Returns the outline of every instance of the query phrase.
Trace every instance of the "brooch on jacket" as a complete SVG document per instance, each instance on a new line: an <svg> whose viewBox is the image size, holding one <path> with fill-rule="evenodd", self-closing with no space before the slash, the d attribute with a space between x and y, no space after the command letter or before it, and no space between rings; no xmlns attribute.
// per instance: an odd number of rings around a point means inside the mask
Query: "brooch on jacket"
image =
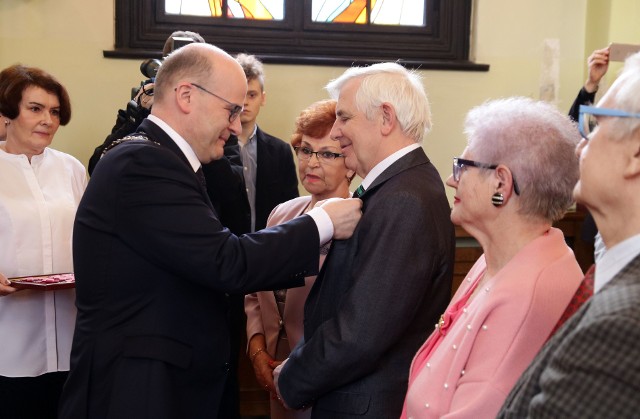
<svg viewBox="0 0 640 419"><path fill-rule="evenodd" d="M444 314L442 314L439 319L438 323L435 326L439 333L444 335L444 333L443 329L445 325L445 323Z"/></svg>

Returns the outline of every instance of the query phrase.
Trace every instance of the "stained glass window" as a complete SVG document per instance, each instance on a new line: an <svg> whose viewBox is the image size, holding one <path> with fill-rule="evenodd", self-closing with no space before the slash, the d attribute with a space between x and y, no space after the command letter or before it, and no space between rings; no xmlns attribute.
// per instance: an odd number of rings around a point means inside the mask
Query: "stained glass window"
<svg viewBox="0 0 640 419"><path fill-rule="evenodd" d="M345 23L383 25L418 26L425 26L425 0L311 0L311 18L312 22L335 23ZM263 20L283 20L285 0L226 0L227 10L223 15L223 0L165 0L165 12L169 14L191 16L205 16Z"/></svg>
<svg viewBox="0 0 640 419"><path fill-rule="evenodd" d="M285 0L227 0L227 10L223 15L223 0L165 0L165 10L166 14L193 16L205 16L220 17L224 16L230 18L264 20L283 20L284 14L284 4Z"/></svg>
<svg viewBox="0 0 640 419"><path fill-rule="evenodd" d="M187 30L198 32L207 42L211 42L232 54L244 52L255 54L267 63L352 66L369 64L382 61L399 61L408 66L423 68L486 71L488 66L469 61L470 34L472 7L477 0L134 0L114 0L116 7L115 50L103 52L106 57L148 58L159 57L166 37L174 30Z"/></svg>
<svg viewBox="0 0 640 419"><path fill-rule="evenodd" d="M312 20L316 22L368 24L414 26L425 26L424 8L425 4L424 0L312 0Z"/></svg>

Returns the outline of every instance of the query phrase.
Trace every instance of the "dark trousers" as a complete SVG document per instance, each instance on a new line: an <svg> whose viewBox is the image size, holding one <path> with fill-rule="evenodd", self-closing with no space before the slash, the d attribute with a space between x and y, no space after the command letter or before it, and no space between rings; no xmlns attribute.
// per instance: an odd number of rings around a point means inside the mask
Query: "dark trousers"
<svg viewBox="0 0 640 419"><path fill-rule="evenodd" d="M0 376L0 393L2 401L0 407L0 417L4 419L56 419L57 415L58 403L64 383L69 372L54 372L35 377L16 377L18 378Z"/></svg>
<svg viewBox="0 0 640 419"><path fill-rule="evenodd" d="M246 331L246 316L244 312L244 295L228 295L229 312L230 336L230 368L218 415L219 419L240 419L239 383L238 376L238 363L240 352L245 350L242 346L242 338Z"/></svg>

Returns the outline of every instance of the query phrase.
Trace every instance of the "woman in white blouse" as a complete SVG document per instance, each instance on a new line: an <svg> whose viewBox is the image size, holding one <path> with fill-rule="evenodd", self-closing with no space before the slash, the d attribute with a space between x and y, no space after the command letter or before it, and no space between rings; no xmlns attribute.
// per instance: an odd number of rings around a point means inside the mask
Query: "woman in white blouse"
<svg viewBox="0 0 640 419"><path fill-rule="evenodd" d="M75 321L75 291L70 289L57 291L17 290L11 286L7 278L69 272L73 270L71 244L72 228L76 209L86 185L86 172L81 163L72 156L49 148L58 126L68 124L71 114L70 102L66 89L52 76L40 69L15 64L0 72L0 120L6 129L6 140L0 142L0 338L1 343L0 370L1 417L6 418L21 417L56 418L57 403L69 366L69 356Z"/></svg>

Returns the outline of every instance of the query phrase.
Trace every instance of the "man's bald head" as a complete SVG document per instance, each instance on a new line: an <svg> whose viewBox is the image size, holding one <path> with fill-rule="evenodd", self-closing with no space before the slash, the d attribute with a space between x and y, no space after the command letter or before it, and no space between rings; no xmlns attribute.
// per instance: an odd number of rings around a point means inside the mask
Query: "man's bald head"
<svg viewBox="0 0 640 419"><path fill-rule="evenodd" d="M173 88L177 82L184 79L205 80L216 74L216 67L221 63L234 63L241 72L243 70L232 57L220 48L209 44L199 43L194 43L185 46L173 52L165 59L156 76L154 92L155 98L155 104L161 103L164 98Z"/></svg>

